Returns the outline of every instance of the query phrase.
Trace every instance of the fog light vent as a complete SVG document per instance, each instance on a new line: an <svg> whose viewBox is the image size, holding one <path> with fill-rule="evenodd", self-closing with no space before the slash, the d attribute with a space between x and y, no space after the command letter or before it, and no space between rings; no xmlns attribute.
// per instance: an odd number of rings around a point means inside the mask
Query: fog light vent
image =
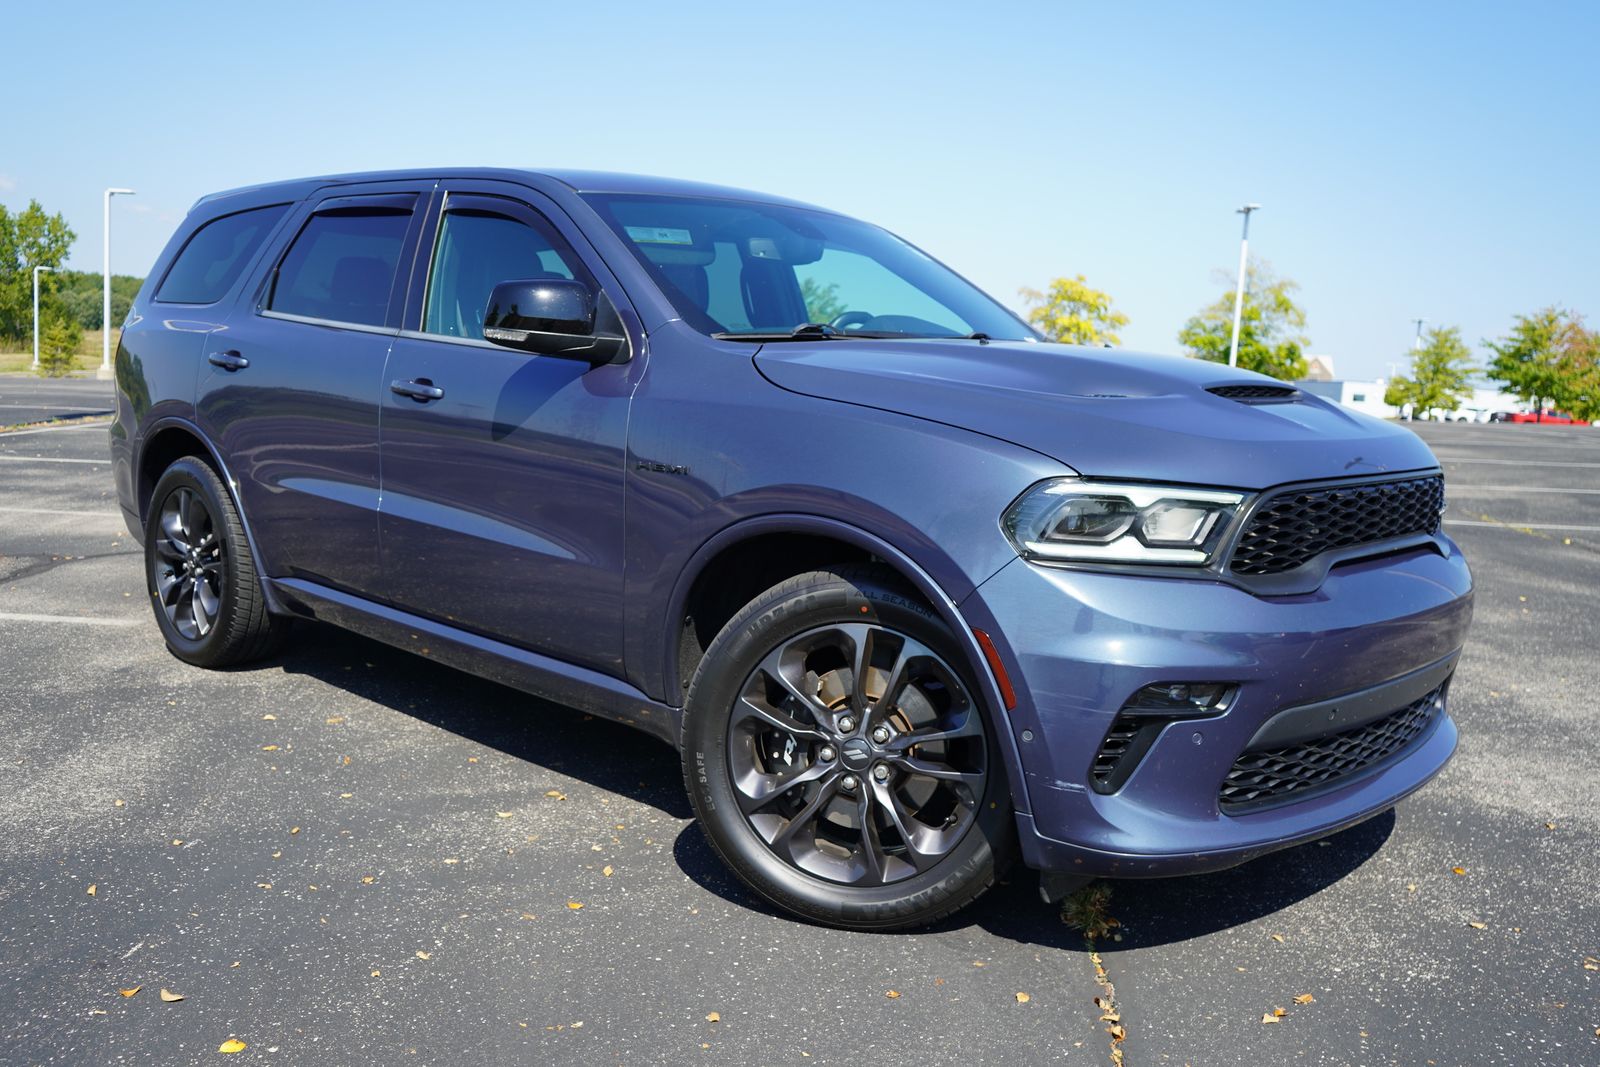
<svg viewBox="0 0 1600 1067"><path fill-rule="evenodd" d="M1127 780L1166 725L1177 720L1205 718L1220 714L1230 706L1237 688L1231 683L1199 682L1163 682L1144 687L1133 695L1115 717L1096 754L1090 772L1090 786L1099 794L1115 793Z"/></svg>

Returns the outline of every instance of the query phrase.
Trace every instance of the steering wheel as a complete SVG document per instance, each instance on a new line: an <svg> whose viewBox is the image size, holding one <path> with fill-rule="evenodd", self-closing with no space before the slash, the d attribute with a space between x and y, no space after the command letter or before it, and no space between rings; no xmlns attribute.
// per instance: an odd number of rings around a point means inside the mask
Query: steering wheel
<svg viewBox="0 0 1600 1067"><path fill-rule="evenodd" d="M830 325L836 329L844 330L854 326L864 325L875 317L872 313L861 311L849 311L840 314L830 321Z"/></svg>

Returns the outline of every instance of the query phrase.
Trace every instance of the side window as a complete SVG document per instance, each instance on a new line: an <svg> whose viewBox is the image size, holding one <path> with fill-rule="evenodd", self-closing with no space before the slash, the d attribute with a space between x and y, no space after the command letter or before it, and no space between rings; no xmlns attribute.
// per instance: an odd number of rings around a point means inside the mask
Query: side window
<svg viewBox="0 0 1600 1067"><path fill-rule="evenodd" d="M267 309L283 313L348 323L381 326L385 322L393 280L411 216L410 210L388 207L351 208L312 215L281 261L268 300Z"/></svg>
<svg viewBox="0 0 1600 1067"><path fill-rule="evenodd" d="M289 205L281 204L258 208L223 216L206 223L189 238L160 284L154 300L167 303L208 304L221 299L235 283L253 255L286 211Z"/></svg>
<svg viewBox="0 0 1600 1067"><path fill-rule="evenodd" d="M570 249L542 219L538 225L477 207L447 208L441 221L427 288L422 325L423 332L452 337L483 339L482 322L492 289L498 283L511 280L576 279L594 284Z"/></svg>

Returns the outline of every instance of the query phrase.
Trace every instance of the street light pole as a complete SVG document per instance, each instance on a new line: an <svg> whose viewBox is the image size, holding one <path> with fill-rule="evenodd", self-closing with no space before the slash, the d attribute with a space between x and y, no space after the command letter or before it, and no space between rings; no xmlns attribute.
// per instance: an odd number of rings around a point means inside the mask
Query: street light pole
<svg viewBox="0 0 1600 1067"><path fill-rule="evenodd" d="M1416 333L1413 348L1414 351L1422 349L1422 330L1427 320L1420 318L1412 320L1416 325Z"/></svg>
<svg viewBox="0 0 1600 1067"><path fill-rule="evenodd" d="M1240 258L1230 346L1229 361L1230 367L1236 367L1242 312L1242 303L1247 265L1248 233L1249 222L1251 213L1260 209L1261 205L1251 203L1239 208L1236 213L1244 215Z"/></svg>
<svg viewBox="0 0 1600 1067"><path fill-rule="evenodd" d="M103 212L103 311L102 322L103 344L103 360L98 376L103 379L111 377L111 278L110 255L110 206L112 197L118 195L135 195L135 190L120 188L108 188L104 191Z"/></svg>
<svg viewBox="0 0 1600 1067"><path fill-rule="evenodd" d="M32 283L33 348L32 370L36 372L40 369L40 334L39 311L39 276L41 272L53 272L54 268L40 265L33 266Z"/></svg>

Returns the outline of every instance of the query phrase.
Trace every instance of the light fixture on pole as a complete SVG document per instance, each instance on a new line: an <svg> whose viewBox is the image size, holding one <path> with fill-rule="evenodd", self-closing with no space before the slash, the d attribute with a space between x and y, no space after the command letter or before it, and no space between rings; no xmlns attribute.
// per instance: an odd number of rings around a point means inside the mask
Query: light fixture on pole
<svg viewBox="0 0 1600 1067"><path fill-rule="evenodd" d="M39 276L41 272L53 272L55 268L39 265L33 266L32 283L33 348L32 370L36 372L40 369L40 335L39 312Z"/></svg>
<svg viewBox="0 0 1600 1067"><path fill-rule="evenodd" d="M123 188L108 188L104 191L103 230L103 311L102 322L103 344L103 360L98 376L103 379L111 377L111 279L110 256L110 206L112 197L118 195L135 195L135 190Z"/></svg>
<svg viewBox="0 0 1600 1067"><path fill-rule="evenodd" d="M1240 258L1229 357L1229 367L1237 366L1237 358L1242 312L1242 305L1247 265L1248 233L1249 222L1251 213L1260 209L1262 205L1250 203L1239 208L1236 213L1244 215Z"/></svg>
<svg viewBox="0 0 1600 1067"><path fill-rule="evenodd" d="M1416 332L1413 347L1413 351L1422 349L1422 335L1423 327L1427 320L1419 318L1412 321L1416 324Z"/></svg>

